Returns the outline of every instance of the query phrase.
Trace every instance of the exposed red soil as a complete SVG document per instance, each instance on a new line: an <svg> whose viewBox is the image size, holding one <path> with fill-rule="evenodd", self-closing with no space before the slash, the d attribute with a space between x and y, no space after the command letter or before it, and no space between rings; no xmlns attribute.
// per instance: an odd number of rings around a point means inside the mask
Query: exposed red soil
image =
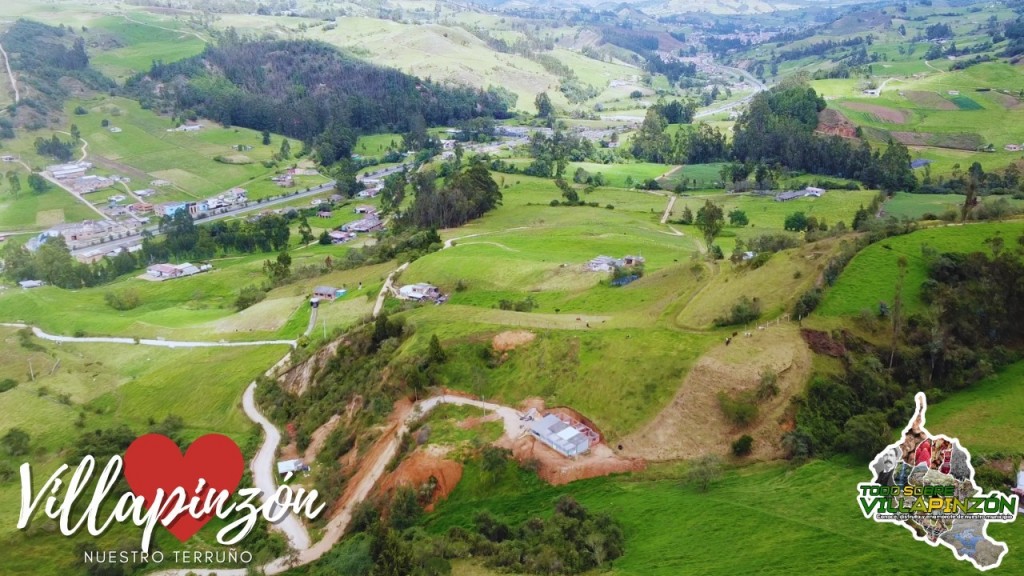
<svg viewBox="0 0 1024 576"><path fill-rule="evenodd" d="M845 138L856 138L856 126L848 119L839 112L831 108L827 108L819 113L819 123L816 129L818 133L837 136Z"/></svg>
<svg viewBox="0 0 1024 576"><path fill-rule="evenodd" d="M426 511L431 512L437 502L446 498L458 484L462 476L463 468L460 463L445 459L434 451L424 450L417 450L381 481L378 488L381 493L388 493L403 485L418 489L429 482L431 477L435 478L437 482L436 487L425 507Z"/></svg>

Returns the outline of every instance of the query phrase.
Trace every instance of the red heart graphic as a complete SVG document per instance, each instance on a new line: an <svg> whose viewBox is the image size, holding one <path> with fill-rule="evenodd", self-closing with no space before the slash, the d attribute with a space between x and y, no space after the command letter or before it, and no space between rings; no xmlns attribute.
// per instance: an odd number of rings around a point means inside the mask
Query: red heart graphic
<svg viewBox="0 0 1024 576"><path fill-rule="evenodd" d="M146 508L152 506L158 489L163 489L165 502L175 488L180 487L185 491L188 502L195 494L200 478L206 481L199 494L200 504L197 508L202 509L209 490L234 492L240 481L244 466L244 459L236 443L226 436L218 434L204 435L193 442L183 456L177 444L168 437L158 434L147 434L136 439L128 448L124 456L124 477L135 495L144 499ZM180 541L185 542L213 517L213 511L197 519L186 512L181 514L166 527ZM170 513L170 507L165 515Z"/></svg>

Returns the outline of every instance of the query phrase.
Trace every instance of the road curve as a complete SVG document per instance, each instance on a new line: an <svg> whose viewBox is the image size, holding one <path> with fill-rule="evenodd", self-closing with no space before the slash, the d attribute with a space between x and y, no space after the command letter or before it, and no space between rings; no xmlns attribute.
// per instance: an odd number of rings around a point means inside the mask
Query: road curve
<svg viewBox="0 0 1024 576"><path fill-rule="evenodd" d="M348 526L355 506L366 498L386 472L387 465L393 458L399 446L400 440L412 423L441 404L469 405L497 413L502 417L506 434L514 438L525 432L525 424L521 419L521 413L513 408L463 397L450 395L439 395L419 401L403 419L371 447L369 452L376 457L371 461L366 461L353 478L359 478L358 483L347 490L348 498L341 510L328 524L321 540L310 546L303 548L296 546L294 553L276 559L258 568L269 576L279 574L295 567L312 563L324 555L340 540ZM270 466L281 434L268 421L256 412L253 404L252 409L266 432L265 442L258 453L257 458L266 451L268 461L254 459L252 466L255 481L259 488L260 480L269 477L271 483L266 487L275 486ZM151 573L151 576L186 576L197 573L214 573L218 576L247 576L247 569L219 569L214 567L205 566L189 568L172 569ZM246 397L252 398L253 383L246 392ZM274 492L260 486L265 496ZM246 414L252 418L250 410L246 408Z"/></svg>
<svg viewBox="0 0 1024 576"><path fill-rule="evenodd" d="M254 394L257 384L253 381L245 390L242 400L243 410L247 417L261 427L265 435L265 439L250 464L255 487L262 491L261 501L267 502L277 490L274 462L281 435L280 431L260 412L255 403ZM294 514L289 513L275 526L287 536L291 546L296 549L308 549L312 543L305 527ZM288 360L288 355L266 373L271 374L274 369Z"/></svg>

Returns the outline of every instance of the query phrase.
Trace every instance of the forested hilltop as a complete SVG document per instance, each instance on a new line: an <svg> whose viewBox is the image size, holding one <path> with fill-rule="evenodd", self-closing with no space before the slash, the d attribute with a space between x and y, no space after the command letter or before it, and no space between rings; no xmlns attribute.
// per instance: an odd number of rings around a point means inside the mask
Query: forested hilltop
<svg viewBox="0 0 1024 576"><path fill-rule="evenodd" d="M353 134L379 131L416 132L429 125L441 125L480 116L505 117L511 102L497 89L482 90L468 87L444 85L355 59L322 42L243 39L230 32L215 46L208 46L201 55L172 63L155 62L150 71L131 78L125 88L145 105L181 116L204 116L222 123L284 134L308 142L325 133L337 146L317 147L325 164L347 156L344 141L354 142Z"/></svg>

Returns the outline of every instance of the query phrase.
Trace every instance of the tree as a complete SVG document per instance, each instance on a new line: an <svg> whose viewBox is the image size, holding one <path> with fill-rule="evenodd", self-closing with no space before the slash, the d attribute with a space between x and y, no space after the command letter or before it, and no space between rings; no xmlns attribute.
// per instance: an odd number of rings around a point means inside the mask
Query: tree
<svg viewBox="0 0 1024 576"><path fill-rule="evenodd" d="M28 177L28 183L31 190L36 194L41 194L47 191L50 187L49 182L38 173L31 173Z"/></svg>
<svg viewBox="0 0 1024 576"><path fill-rule="evenodd" d="M749 220L747 216L744 211L736 209L732 211L728 214L730 225L739 226L745 226L749 224Z"/></svg>
<svg viewBox="0 0 1024 576"><path fill-rule="evenodd" d="M9 184L11 188L11 192L17 199L21 188L21 183L20 178L18 173L14 171L7 172L7 179Z"/></svg>
<svg viewBox="0 0 1024 576"><path fill-rule="evenodd" d="M715 238L721 231L724 227L724 214L722 208L709 200L706 200L705 205L699 209L694 220L695 225L701 231L708 246L711 246Z"/></svg>
<svg viewBox="0 0 1024 576"><path fill-rule="evenodd" d="M701 491L706 491L709 487L721 474L721 462L718 456L712 455L706 455L694 461L687 473L687 480Z"/></svg>
<svg viewBox="0 0 1024 576"><path fill-rule="evenodd" d="M444 363L447 359L447 355L435 333L431 338L429 346L428 357L428 362L435 365Z"/></svg>
<svg viewBox="0 0 1024 576"><path fill-rule="evenodd" d="M546 92L540 92L535 98L535 106L537 109L537 117L550 120L554 117L554 109L550 98Z"/></svg>
<svg viewBox="0 0 1024 576"><path fill-rule="evenodd" d="M0 439L0 443L8 454L12 456L20 456L28 454L30 446L30 438L28 432L16 427L11 429Z"/></svg>
<svg viewBox="0 0 1024 576"><path fill-rule="evenodd" d="M71 124L70 131L71 137L73 142L79 141L81 137L80 130L76 124Z"/></svg>
<svg viewBox="0 0 1024 576"><path fill-rule="evenodd" d="M310 243L314 238L311 227L308 222L306 216L302 216L298 229L299 233L301 237L301 243L304 245Z"/></svg>
<svg viewBox="0 0 1024 576"><path fill-rule="evenodd" d="M271 142L271 138L270 131L265 129L262 132L262 144L265 145L269 145Z"/></svg>
<svg viewBox="0 0 1024 576"><path fill-rule="evenodd" d="M784 227L785 230L800 232L806 229L808 224L808 220L806 216L802 211L798 211L789 215L785 218Z"/></svg>
<svg viewBox="0 0 1024 576"><path fill-rule="evenodd" d="M282 159L286 159L290 158L291 154L290 145L288 138L282 138L281 146L279 151L279 155ZM269 144L269 138L267 138L266 144Z"/></svg>
<svg viewBox="0 0 1024 576"><path fill-rule="evenodd" d="M905 256L900 256L897 262L899 270L895 290L892 314L892 326L891 349L889 364L891 370L894 362L896 349L901 329L902 313L902 306L903 298L902 293L908 265L908 262Z"/></svg>
<svg viewBox="0 0 1024 576"><path fill-rule="evenodd" d="M685 225L689 225L693 224L694 219L693 214L691 210L688 206L684 206L680 219L680 222Z"/></svg>
<svg viewBox="0 0 1024 576"><path fill-rule="evenodd" d="M370 572L371 576L407 576L415 572L411 554L399 537L396 531L389 528L380 521L373 532L370 548L370 555L373 561L373 568Z"/></svg>
<svg viewBox="0 0 1024 576"><path fill-rule="evenodd" d="M979 162L974 162L968 170L967 180L965 189L966 195L964 202L961 208L961 221L965 223L971 210L977 203L977 194L985 175Z"/></svg>
<svg viewBox="0 0 1024 576"><path fill-rule="evenodd" d="M889 442L890 428L883 413L878 410L852 416L846 421L842 433L838 439L840 445L853 454L866 459L874 456Z"/></svg>
<svg viewBox="0 0 1024 576"><path fill-rule="evenodd" d="M332 239L329 234L327 230L324 230L319 237L318 244L323 245L328 245L332 244Z"/></svg>

